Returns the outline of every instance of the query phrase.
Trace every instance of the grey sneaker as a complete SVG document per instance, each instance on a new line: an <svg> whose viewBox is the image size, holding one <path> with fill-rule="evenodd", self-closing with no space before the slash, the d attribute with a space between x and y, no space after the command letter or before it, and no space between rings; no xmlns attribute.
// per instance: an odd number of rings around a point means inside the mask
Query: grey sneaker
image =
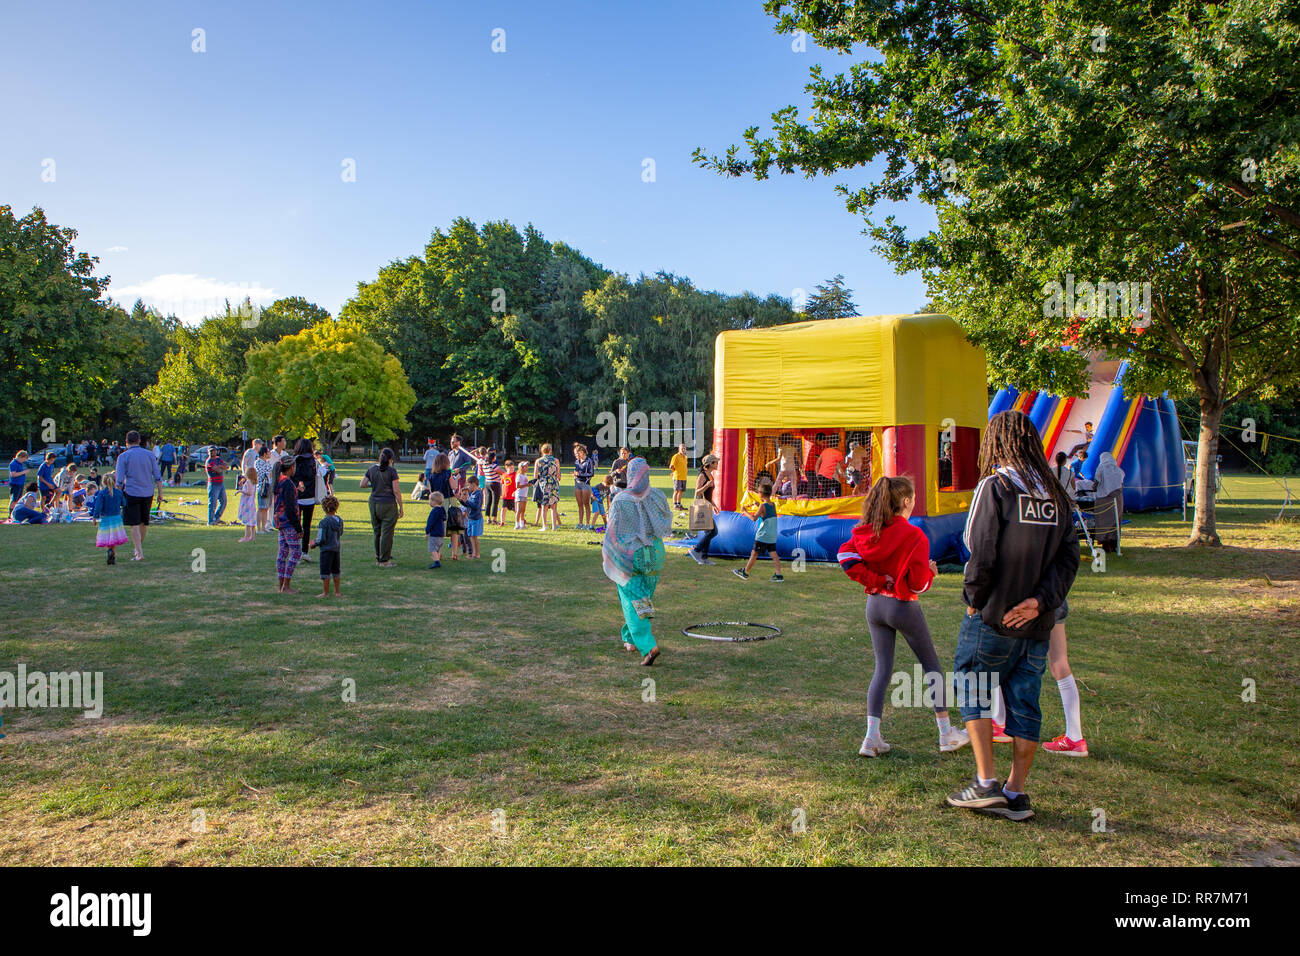
<svg viewBox="0 0 1300 956"><path fill-rule="evenodd" d="M696 549L692 548L687 551L697 564L704 565L707 560Z"/></svg>
<svg viewBox="0 0 1300 956"><path fill-rule="evenodd" d="M738 577L747 580L749 576L747 572L739 568L735 568L732 573Z"/></svg>
<svg viewBox="0 0 1300 956"><path fill-rule="evenodd" d="M978 779L972 778L970 784L962 790L948 795L945 801L952 806L975 810L986 810L1009 807L1009 800L1003 793L1001 784L995 780L992 785L985 787L980 785Z"/></svg>

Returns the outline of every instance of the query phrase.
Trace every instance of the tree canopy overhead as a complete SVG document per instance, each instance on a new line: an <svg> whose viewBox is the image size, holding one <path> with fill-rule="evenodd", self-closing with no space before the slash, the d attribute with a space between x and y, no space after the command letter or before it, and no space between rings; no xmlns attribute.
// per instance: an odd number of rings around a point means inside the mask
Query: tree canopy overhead
<svg viewBox="0 0 1300 956"><path fill-rule="evenodd" d="M1295 4L1274 0L1243 0L1209 5L1188 0L1131 4L1077 0L991 0L951 3L935 0L772 0L764 5L783 31L805 30L822 48L863 57L840 74L811 70L807 116L791 105L775 112L769 132L745 131L746 156L734 145L719 157L696 151L696 162L725 174L763 179L775 172L817 175L867 167L871 181L858 188L839 187L850 211L863 215L875 246L902 271L921 270L936 305L956 317L988 355L993 381L1078 395L1086 386L1087 357L1094 349L1129 359L1128 390L1195 395L1200 412L1196 509L1191 542L1218 543L1210 481L1224 405L1253 394L1267 399L1300 381L1300 192L1296 191L1300 116L1300 19ZM935 208L938 227L912 236L882 207L915 196ZM1060 301L1066 286L1080 295Z"/></svg>

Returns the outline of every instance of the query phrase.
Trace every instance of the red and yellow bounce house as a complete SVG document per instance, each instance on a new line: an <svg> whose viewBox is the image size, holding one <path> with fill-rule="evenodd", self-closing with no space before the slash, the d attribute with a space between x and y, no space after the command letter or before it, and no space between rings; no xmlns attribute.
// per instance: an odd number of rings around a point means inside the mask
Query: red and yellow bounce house
<svg viewBox="0 0 1300 956"><path fill-rule="evenodd" d="M754 523L743 511L759 502L759 484L772 482L779 520L778 554L782 557L831 562L861 515L863 496L879 475L910 475L918 490L912 521L927 534L935 560L955 559L976 479L978 448L988 415L985 357L948 315L920 314L847 318L720 333L715 352L714 452L720 457L715 503L722 509L710 553L720 556L748 556L753 542Z"/></svg>

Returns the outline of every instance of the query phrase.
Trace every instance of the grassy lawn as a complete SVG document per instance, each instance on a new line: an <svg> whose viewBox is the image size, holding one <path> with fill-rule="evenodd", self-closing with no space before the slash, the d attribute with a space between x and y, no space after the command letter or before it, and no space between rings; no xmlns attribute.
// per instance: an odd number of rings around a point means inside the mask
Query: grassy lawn
<svg viewBox="0 0 1300 956"><path fill-rule="evenodd" d="M811 566L782 585L734 579L729 561L704 569L673 548L656 601L663 658L648 670L620 648L617 597L601 571L595 533L489 530L480 560L425 571L424 504L408 502L391 570L375 567L358 466L345 466L338 482L345 522L342 600L321 601L313 564L299 568L299 595L275 595L274 536L238 545L239 529L175 523L150 530L146 562L106 567L91 525L0 528L0 669L104 671L105 715L96 721L65 710L6 710L0 747L0 862L10 864L686 863L749 864L1198 864L1271 861L1300 841L1300 692L1300 521L1276 521L1282 489L1270 479L1229 478L1219 526L1228 547L1213 551L1181 549L1186 527L1177 513L1136 516L1104 575L1083 568L1071 595L1070 640L1092 759L1039 756L1030 781L1038 818L1021 826L943 807L943 796L971 775L970 751L939 755L929 712L885 709L885 731L895 750L876 761L857 757L872 661L860 590L835 567ZM781 625L781 638L751 645L718 645L682 637L683 625L733 615ZM942 658L951 662L960 616L960 576L946 573L922 600ZM1065 729L1054 682L1044 677L1044 733ZM1256 681L1257 702L1241 701L1243 678ZM206 550L206 571L191 571L193 548ZM1105 811L1109 833L1093 832L1095 810ZM490 553L504 548L505 571L494 573ZM911 672L912 657L901 645L896 665ZM355 681L356 703L341 700L347 679ZM654 679L654 701L644 701L643 679ZM167 497L204 498L201 487Z"/></svg>

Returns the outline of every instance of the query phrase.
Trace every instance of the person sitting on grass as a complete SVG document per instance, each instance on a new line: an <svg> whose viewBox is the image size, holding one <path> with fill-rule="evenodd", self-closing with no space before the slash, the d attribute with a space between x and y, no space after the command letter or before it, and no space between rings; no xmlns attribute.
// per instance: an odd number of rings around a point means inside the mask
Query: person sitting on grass
<svg viewBox="0 0 1300 956"><path fill-rule="evenodd" d="M48 519L43 509L39 487L36 482L29 482L23 495L14 505L10 520L17 524L46 524Z"/></svg>
<svg viewBox="0 0 1300 956"><path fill-rule="evenodd" d="M848 576L863 586L867 594L866 617L876 666L867 693L867 730L858 754L871 758L891 750L880 731L885 696L893 678L896 637L901 634L923 668L938 728L940 752L951 752L969 743L967 731L951 727L943 672L918 597L929 589L938 570L936 562L929 559L930 545L923 531L909 522L915 503L915 486L909 477L880 477L863 501L862 519L838 553L839 563Z"/></svg>
<svg viewBox="0 0 1300 956"><path fill-rule="evenodd" d="M776 547L778 528L778 518L776 506L772 501L772 484L765 480L759 486L760 503L752 509L744 509L745 513L751 515L756 524L755 538L752 550L744 569L733 569L733 574L747 580L751 571L759 556L770 554L774 565L774 573L770 580L774 582L780 582L784 580L781 570L779 555Z"/></svg>
<svg viewBox="0 0 1300 956"><path fill-rule="evenodd" d="M441 556L443 541L446 535L447 513L443 496L440 492L432 492L429 497L430 508L425 530L426 540L428 551L432 559L427 569L437 569L441 567Z"/></svg>
<svg viewBox="0 0 1300 956"><path fill-rule="evenodd" d="M1029 417L1018 411L1005 411L991 417L979 450L980 481L973 492L963 539L970 556L965 566L963 600L966 605L953 665L962 711L974 754L977 771L969 786L946 797L952 806L1001 815L1015 822L1034 816L1026 788L1027 776L1039 746L1041 718L1039 698L1052 630L1079 568L1080 557L1068 498L1046 462L1041 438ZM1013 742L1012 770L1004 786L996 779L990 706L993 686L1006 697L1007 731Z"/></svg>
<svg viewBox="0 0 1300 956"><path fill-rule="evenodd" d="M626 467L627 487L612 500L606 534L602 542L602 566L606 575L616 585L624 618L621 634L625 650L641 652L643 666L652 666L660 653L650 622L654 612L652 600L665 559L664 538L671 534L672 514L665 494L651 487L649 466L642 457L630 459Z"/></svg>
<svg viewBox="0 0 1300 956"><path fill-rule="evenodd" d="M320 502L324 515L318 524L314 545L319 554L318 560L322 587L321 598L330 594L330 583L332 578L335 597L341 595L341 536L343 532L343 521L337 514L339 506L339 500L331 494L324 496Z"/></svg>
<svg viewBox="0 0 1300 956"><path fill-rule="evenodd" d="M283 593L296 593L291 584L293 573L302 556L302 528L297 496L297 487L293 477L296 463L294 457L286 453L282 458L278 467L275 491L274 523L279 533L279 545L277 557L278 592Z"/></svg>

